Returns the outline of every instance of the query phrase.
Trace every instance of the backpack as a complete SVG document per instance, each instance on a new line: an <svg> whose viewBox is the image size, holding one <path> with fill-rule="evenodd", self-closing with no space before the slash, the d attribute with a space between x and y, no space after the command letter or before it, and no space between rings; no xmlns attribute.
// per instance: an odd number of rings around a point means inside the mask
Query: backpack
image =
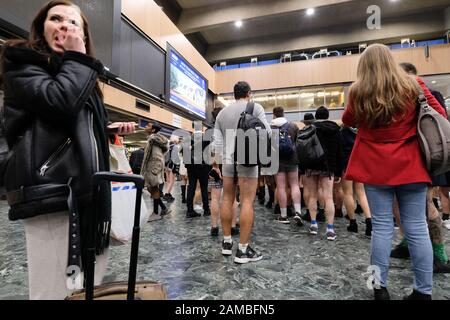
<svg viewBox="0 0 450 320"><path fill-rule="evenodd" d="M417 127L419 144L426 167L430 175L435 176L450 171L450 124L448 120L431 107L430 107L424 94L421 91L418 102L419 106L418 126Z"/></svg>
<svg viewBox="0 0 450 320"><path fill-rule="evenodd" d="M250 139L250 137L246 135L244 139L244 143L243 150L240 145L239 151L244 151L244 155L238 153L238 134L236 134L234 152L234 161L236 166L238 164L247 167L253 167L261 164L260 153L260 147L262 147L264 142L268 144L265 145L269 147L269 136L266 131L265 135L262 130L266 130L264 123L258 118L253 115L254 106L254 102L249 102L246 107L245 111L241 113L238 123L237 129L242 131L247 135L251 129L253 132L249 134L257 139ZM256 141L256 147L251 145L252 141Z"/></svg>
<svg viewBox="0 0 450 320"><path fill-rule="evenodd" d="M309 125L299 131L296 142L296 149L299 162L303 167L307 166L324 160L325 152L317 135L317 128L313 125Z"/></svg>
<svg viewBox="0 0 450 320"><path fill-rule="evenodd" d="M288 122L279 128L279 155L281 159L290 159L295 153L295 147L291 137L290 136L288 130L290 126L290 122Z"/></svg>

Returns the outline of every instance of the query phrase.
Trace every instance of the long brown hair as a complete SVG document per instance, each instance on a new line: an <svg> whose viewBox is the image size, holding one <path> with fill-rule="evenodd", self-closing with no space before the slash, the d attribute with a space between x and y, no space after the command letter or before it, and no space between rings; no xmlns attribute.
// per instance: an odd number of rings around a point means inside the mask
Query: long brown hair
<svg viewBox="0 0 450 320"><path fill-rule="evenodd" d="M386 126L390 124L407 113L407 109L411 101L415 101L419 94L419 86L414 78L410 77L395 61L392 54L387 46L380 44L375 44L368 47L361 57L358 65L357 74L357 81L351 86L349 95L350 101L355 118L358 124L363 124L371 128Z"/></svg>
<svg viewBox="0 0 450 320"><path fill-rule="evenodd" d="M4 47L9 46L24 46L32 49L40 53L48 56L51 54L51 50L44 37L44 24L47 18L48 12L54 7L60 5L75 7L79 12L83 22L83 29L85 38L86 50L86 55L94 57L94 47L88 21L85 15L78 6L69 0L53 0L46 3L38 12L32 22L28 39L15 39L7 41L4 45ZM3 66L4 60L3 53L0 57L0 66ZM100 94L101 94L100 88L98 82L96 86ZM1 85L1 78L0 83Z"/></svg>

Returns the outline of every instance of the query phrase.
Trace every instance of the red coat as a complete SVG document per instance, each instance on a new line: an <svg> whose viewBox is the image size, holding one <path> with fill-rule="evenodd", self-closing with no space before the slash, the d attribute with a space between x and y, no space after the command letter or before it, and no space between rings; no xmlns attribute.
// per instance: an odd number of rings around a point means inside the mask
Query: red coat
<svg viewBox="0 0 450 320"><path fill-rule="evenodd" d="M427 171L421 155L417 138L417 120L418 116L415 101L410 101L409 110L404 118L386 127L373 129L368 128L363 124L356 124L352 110L352 104L348 105L343 115L342 122L348 126L355 126L359 127L356 139L346 172L345 179L369 184L394 186L399 185L415 183L431 183L431 179ZM416 78L423 89L430 106L446 118L446 111L433 96L425 85L422 79Z"/></svg>

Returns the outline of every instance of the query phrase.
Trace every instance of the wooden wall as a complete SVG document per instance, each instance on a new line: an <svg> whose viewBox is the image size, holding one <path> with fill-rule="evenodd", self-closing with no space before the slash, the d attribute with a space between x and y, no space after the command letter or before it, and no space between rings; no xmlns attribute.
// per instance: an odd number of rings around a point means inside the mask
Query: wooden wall
<svg viewBox="0 0 450 320"><path fill-rule="evenodd" d="M239 81L248 81L253 90L260 90L330 84L352 82L356 80L356 72L360 55L352 55L348 56L334 57L314 60L302 61L248 68L219 71L216 72L216 86L218 94L231 92L235 83ZM425 47L417 48L394 50L393 54L397 62L409 62L415 64L421 75L426 75L450 73L450 44L440 45L430 47L430 58L425 58Z"/></svg>

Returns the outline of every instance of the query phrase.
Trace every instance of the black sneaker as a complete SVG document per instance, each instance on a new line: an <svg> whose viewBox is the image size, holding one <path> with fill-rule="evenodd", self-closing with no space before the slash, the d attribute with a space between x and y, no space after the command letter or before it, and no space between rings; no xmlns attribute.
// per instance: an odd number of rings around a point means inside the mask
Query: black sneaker
<svg viewBox="0 0 450 320"><path fill-rule="evenodd" d="M432 300L432 296L427 294L420 293L419 291L415 290L413 290L413 291L410 295L406 296L403 297L403 300Z"/></svg>
<svg viewBox="0 0 450 320"><path fill-rule="evenodd" d="M208 208L208 210L204 210L203 216L211 216L211 212Z"/></svg>
<svg viewBox="0 0 450 320"><path fill-rule="evenodd" d="M357 220L350 220L350 223L348 227L347 228L348 232L351 232L358 233L358 225L356 221Z"/></svg>
<svg viewBox="0 0 450 320"><path fill-rule="evenodd" d="M231 256L232 254L232 252L233 242L230 243L226 242L223 239L222 244L222 255L227 256Z"/></svg>
<svg viewBox="0 0 450 320"><path fill-rule="evenodd" d="M392 250L390 256L391 258L404 259L409 259L410 257L410 255L409 250L407 245L399 244Z"/></svg>
<svg viewBox="0 0 450 320"><path fill-rule="evenodd" d="M245 253L238 249L235 257L234 262L240 264L245 264L249 262L255 262L261 260L263 256L262 255L258 253L249 246L247 246L247 249Z"/></svg>
<svg viewBox="0 0 450 320"><path fill-rule="evenodd" d="M187 218L191 218L200 217L201 215L201 214L195 211L187 211L186 216Z"/></svg>
<svg viewBox="0 0 450 320"><path fill-rule="evenodd" d="M280 215L276 217L275 220L276 222L284 224L290 224L290 222L287 217L283 217Z"/></svg>
<svg viewBox="0 0 450 320"><path fill-rule="evenodd" d="M294 217L295 215L295 209L293 205L289 205L287 208L287 216L290 217Z"/></svg>
<svg viewBox="0 0 450 320"><path fill-rule="evenodd" d="M390 300L390 295L386 287L380 287L380 289L375 289L374 287L374 300Z"/></svg>
<svg viewBox="0 0 450 320"><path fill-rule="evenodd" d="M326 236L327 240L330 241L334 241L338 238L337 237L334 231L327 231Z"/></svg>
<svg viewBox="0 0 450 320"><path fill-rule="evenodd" d="M366 225L365 236L370 238L372 234L372 225L371 218L366 218L366 223L365 221Z"/></svg>
<svg viewBox="0 0 450 320"><path fill-rule="evenodd" d="M217 227L212 227L210 231L211 236L216 237L219 235L219 228Z"/></svg>
<svg viewBox="0 0 450 320"><path fill-rule="evenodd" d="M240 229L237 225L236 227L232 227L231 230L231 234L232 236L236 236L240 234Z"/></svg>
<svg viewBox="0 0 450 320"><path fill-rule="evenodd" d="M304 224L304 223L300 214L301 213L296 213L294 217L294 222L299 226L303 226Z"/></svg>
<svg viewBox="0 0 450 320"><path fill-rule="evenodd" d="M325 210L323 209L319 209L318 211L316 220L319 222L325 222L326 220L325 214Z"/></svg>
<svg viewBox="0 0 450 320"><path fill-rule="evenodd" d="M450 219L450 214L443 213L442 218L443 221L446 221Z"/></svg>
<svg viewBox="0 0 450 320"><path fill-rule="evenodd" d="M433 263L433 273L450 273L450 264L448 260L446 264L442 262L434 256Z"/></svg>
<svg viewBox="0 0 450 320"><path fill-rule="evenodd" d="M305 213L301 215L301 218L302 220L310 222L311 220L311 218L309 210L305 210L307 211Z"/></svg>

